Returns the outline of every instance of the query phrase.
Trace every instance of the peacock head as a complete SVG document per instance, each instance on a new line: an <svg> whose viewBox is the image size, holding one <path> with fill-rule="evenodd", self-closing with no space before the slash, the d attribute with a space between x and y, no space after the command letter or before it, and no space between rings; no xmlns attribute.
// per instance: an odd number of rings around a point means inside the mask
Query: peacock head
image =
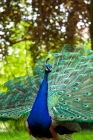
<svg viewBox="0 0 93 140"><path fill-rule="evenodd" d="M45 65L45 72L48 73L52 71L52 67L49 63L48 65L48 60L51 58L47 58Z"/></svg>

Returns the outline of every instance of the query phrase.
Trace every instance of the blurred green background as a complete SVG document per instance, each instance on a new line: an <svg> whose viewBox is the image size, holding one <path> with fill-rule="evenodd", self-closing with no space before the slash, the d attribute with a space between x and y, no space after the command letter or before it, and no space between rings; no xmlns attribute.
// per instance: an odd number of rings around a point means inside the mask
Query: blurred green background
<svg viewBox="0 0 93 140"><path fill-rule="evenodd" d="M12 0L4 1L4 0L0 2L0 88L2 91L2 86L8 79L12 79L19 76L24 75L28 72L30 72L30 74L33 74L32 66L35 64L37 59L41 59L47 55L49 51L57 51L61 48L62 48L64 44L69 44L68 46L73 52L75 47L71 47L77 45L82 47L83 48L88 47L86 48L93 49L92 41L93 39L93 1L91 0L55 0L51 1L37 0Z"/></svg>

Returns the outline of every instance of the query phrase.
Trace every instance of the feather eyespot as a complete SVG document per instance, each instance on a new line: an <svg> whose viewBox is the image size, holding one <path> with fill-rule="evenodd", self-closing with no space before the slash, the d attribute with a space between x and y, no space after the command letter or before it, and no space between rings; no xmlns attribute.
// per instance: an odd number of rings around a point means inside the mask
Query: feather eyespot
<svg viewBox="0 0 93 140"><path fill-rule="evenodd" d="M81 100L81 99L77 97L76 99L75 97L75 101L77 101L77 102Z"/></svg>
<svg viewBox="0 0 93 140"><path fill-rule="evenodd" d="M75 118L72 116L69 118L72 120Z"/></svg>
<svg viewBox="0 0 93 140"><path fill-rule="evenodd" d="M79 85L79 82L75 82L74 84L75 86Z"/></svg>
<svg viewBox="0 0 93 140"><path fill-rule="evenodd" d="M17 115L19 119L20 115L20 114Z"/></svg>
<svg viewBox="0 0 93 140"><path fill-rule="evenodd" d="M20 103L21 102L17 102L16 104L15 102L15 106L19 105Z"/></svg>
<svg viewBox="0 0 93 140"><path fill-rule="evenodd" d="M63 102L63 105L67 105L67 103L65 102Z"/></svg>
<svg viewBox="0 0 93 140"><path fill-rule="evenodd" d="M16 100L15 96L12 100L12 101Z"/></svg>
<svg viewBox="0 0 93 140"><path fill-rule="evenodd" d="M64 118L64 116L62 115L60 115L60 118Z"/></svg>
<svg viewBox="0 0 93 140"><path fill-rule="evenodd" d="M68 110L68 108L66 107L63 109Z"/></svg>
<svg viewBox="0 0 93 140"><path fill-rule="evenodd" d="M67 97L71 97L71 94L66 94Z"/></svg>
<svg viewBox="0 0 93 140"><path fill-rule="evenodd" d="M73 86L72 91L75 91L79 88L74 87Z"/></svg>
<svg viewBox="0 0 93 140"><path fill-rule="evenodd" d="M27 96L26 100L30 99L28 98Z"/></svg>
<svg viewBox="0 0 93 140"><path fill-rule="evenodd" d="M92 94L88 92L87 92L86 91L85 96L88 96Z"/></svg>
<svg viewBox="0 0 93 140"><path fill-rule="evenodd" d="M77 98L74 100L78 101L80 99Z"/></svg>
<svg viewBox="0 0 93 140"><path fill-rule="evenodd" d="M3 102L5 103L7 100L5 98Z"/></svg>
<svg viewBox="0 0 93 140"><path fill-rule="evenodd" d="M85 117L82 119L87 120L88 120L88 117Z"/></svg>
<svg viewBox="0 0 93 140"><path fill-rule="evenodd" d="M86 104L83 104L83 107L90 107Z"/></svg>
<svg viewBox="0 0 93 140"><path fill-rule="evenodd" d="M80 118L82 116L78 115L77 114L77 118Z"/></svg>

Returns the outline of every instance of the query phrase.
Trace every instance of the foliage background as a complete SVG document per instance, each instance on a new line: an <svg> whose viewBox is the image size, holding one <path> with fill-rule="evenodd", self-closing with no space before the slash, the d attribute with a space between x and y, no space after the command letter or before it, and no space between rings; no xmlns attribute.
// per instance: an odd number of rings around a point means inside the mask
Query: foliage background
<svg viewBox="0 0 93 140"><path fill-rule="evenodd" d="M56 51L60 49L63 45L64 44L70 44L69 47L73 52L75 47L71 47L78 44L81 45L81 43L86 44L86 46L90 46L92 39L93 34L92 33L92 25L90 29L90 25L92 24L93 19L92 8L91 8L93 4L91 0L55 0L51 1L37 0L10 0L4 1L4 0L0 2L0 29L1 27L0 36L0 88L2 91L2 86L4 82L10 79L12 79L18 76L24 75L27 73L27 69L32 75L32 68L34 64L35 64L37 59L45 57L49 51Z"/></svg>

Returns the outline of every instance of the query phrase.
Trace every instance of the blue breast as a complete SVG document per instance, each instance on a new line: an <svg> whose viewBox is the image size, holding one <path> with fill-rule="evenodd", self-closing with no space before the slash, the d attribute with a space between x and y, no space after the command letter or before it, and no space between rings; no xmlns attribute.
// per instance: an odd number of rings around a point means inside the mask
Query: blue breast
<svg viewBox="0 0 93 140"><path fill-rule="evenodd" d="M47 99L48 93L48 82L47 78L48 80L47 76L48 76L45 72L44 78L41 85L40 86L36 99L31 111L29 116L28 117L27 122L28 120L29 127L32 133L33 132L33 134L39 137L39 134L41 138L41 131L43 135L44 133L47 134L47 132L50 136L49 131L48 133L51 123L51 117L49 116L48 107ZM39 133L35 134L34 133L36 133L36 131Z"/></svg>

